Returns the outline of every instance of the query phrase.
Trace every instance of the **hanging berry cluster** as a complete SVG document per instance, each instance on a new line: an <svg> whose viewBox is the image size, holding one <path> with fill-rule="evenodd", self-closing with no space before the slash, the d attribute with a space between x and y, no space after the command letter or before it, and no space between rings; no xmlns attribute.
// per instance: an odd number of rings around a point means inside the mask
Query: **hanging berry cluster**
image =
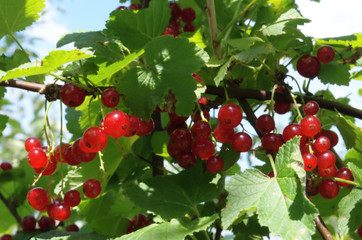
<svg viewBox="0 0 362 240"><path fill-rule="evenodd" d="M168 27L167 27L163 33L163 35L172 35L175 37L179 35L181 30L184 32L193 32L195 31L195 27L192 23L195 19L196 15L194 9L190 8L190 7L182 9L180 7L177 3L173 2L170 3L171 12L171 16ZM181 21L178 20L181 19Z"/></svg>

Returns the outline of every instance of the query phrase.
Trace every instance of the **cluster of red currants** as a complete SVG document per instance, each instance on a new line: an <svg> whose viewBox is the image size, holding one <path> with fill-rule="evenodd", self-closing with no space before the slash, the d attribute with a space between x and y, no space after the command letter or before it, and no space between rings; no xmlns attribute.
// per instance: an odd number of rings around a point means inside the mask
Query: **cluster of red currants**
<svg viewBox="0 0 362 240"><path fill-rule="evenodd" d="M144 214L139 214L135 216L134 216L132 220L130 219L128 219L130 225L129 226L126 233L128 234L133 232L137 230L145 227L153 223L152 219L148 219L148 217Z"/></svg>
<svg viewBox="0 0 362 240"><path fill-rule="evenodd" d="M121 10L125 9L132 10L139 10L139 6L136 4L132 4L128 7L123 6L119 6L116 10Z"/></svg>
<svg viewBox="0 0 362 240"><path fill-rule="evenodd" d="M2 235L2 238L1 236L0 240L12 240L12 235L8 234L4 234L6 235Z"/></svg>
<svg viewBox="0 0 362 240"><path fill-rule="evenodd" d="M7 171L12 169L13 168L11 163L7 161L3 161L0 165L0 167L3 171Z"/></svg>
<svg viewBox="0 0 362 240"><path fill-rule="evenodd" d="M184 33L185 32L193 32L195 31L195 27L192 23L194 20L196 15L194 9L190 8L190 7L182 9L180 7L176 2L172 2L170 3L171 13L171 17L169 23L169 24L163 33L163 35L172 35L175 37L179 35L180 33L180 29L182 29ZM184 24L182 28L181 27L181 22L178 20L181 19Z"/></svg>
<svg viewBox="0 0 362 240"><path fill-rule="evenodd" d="M306 116L301 120L300 124L292 123L285 127L282 134L269 133L274 129L275 125L273 118L266 114L259 117L256 122L258 130L265 134L262 138L262 146L267 153L277 153L280 147L287 141L296 136L301 136L300 145L300 149L304 165L304 169L307 171L313 171L321 177L330 178L334 177L341 178L346 180L353 181L353 177L351 171L347 168L342 168L337 171L335 164L336 158L333 152L328 150L338 144L338 137L336 133L330 130L325 130L321 129L321 121L314 115L318 113L319 109L318 103L314 101L309 101L304 105L303 109ZM338 181L327 179L323 179L318 185L314 184L312 189L309 189L308 194L313 196L319 192L324 198L333 198L339 193L339 186L348 187L351 185L350 184ZM271 172L269 176L274 176Z"/></svg>
<svg viewBox="0 0 362 240"><path fill-rule="evenodd" d="M317 50L317 57L313 55L309 54L304 55L298 59L296 66L298 73L302 76L308 78L313 78L317 76L319 74L320 70L320 62L327 63L332 62L335 56L335 53L332 47L326 45L321 47Z"/></svg>
<svg viewBox="0 0 362 240"><path fill-rule="evenodd" d="M210 115L208 111L203 110L202 115L198 112L194 112L191 117L193 123L190 130L188 128L185 122L188 117L180 117L173 113L169 113L170 122L168 124L166 128L167 131L170 135L170 139L167 146L168 153L173 158L175 158L180 166L186 169L193 167L195 165L197 157L206 160L206 167L209 172L214 173L220 172L224 166L224 160L216 153L215 148L216 143L211 139L212 135L212 129L209 123ZM246 152L250 150L252 146L252 139L247 133L243 132L235 133L234 128L240 124L242 119L242 111L240 107L233 103L227 103L220 108L218 115L219 124L214 129L213 135L216 140L221 143L231 143L232 148L236 151L241 152Z"/></svg>
<svg viewBox="0 0 362 240"><path fill-rule="evenodd" d="M21 222L22 229L27 232L32 232L37 230L36 225L38 222L38 230L43 231L47 231L56 226L55 220L49 217L45 216L41 216L39 220L37 222L34 216L29 215L24 217ZM71 224L66 227L66 231L71 232L76 232L80 230L76 224Z"/></svg>

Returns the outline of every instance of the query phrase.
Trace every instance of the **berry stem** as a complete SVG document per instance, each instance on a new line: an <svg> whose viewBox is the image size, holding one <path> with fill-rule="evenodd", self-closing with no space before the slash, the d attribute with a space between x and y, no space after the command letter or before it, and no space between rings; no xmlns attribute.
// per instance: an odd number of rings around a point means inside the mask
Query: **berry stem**
<svg viewBox="0 0 362 240"><path fill-rule="evenodd" d="M28 54L20 43L14 35L9 31L9 33L8 33L10 37L14 40L24 54L28 61L31 62L31 61Z"/></svg>
<svg viewBox="0 0 362 240"><path fill-rule="evenodd" d="M272 167L273 173L274 171L274 176L277 177L277 171L275 165L274 160L271 154L269 154L267 155L270 161Z"/></svg>
<svg viewBox="0 0 362 240"><path fill-rule="evenodd" d="M340 178L336 177L323 177L320 179L328 179L336 181L341 182L347 183L358 187L361 188L362 188L362 185L356 182Z"/></svg>
<svg viewBox="0 0 362 240"><path fill-rule="evenodd" d="M208 20L209 25L209 29L211 37L214 54L215 55L220 59L222 58L221 47L220 41L218 42L217 43L216 39L218 35L217 23L216 16L215 5L214 0L207 0L206 3L206 13Z"/></svg>
<svg viewBox="0 0 362 240"><path fill-rule="evenodd" d="M297 112L297 122L299 123L303 118L303 117L299 109L298 105L296 101L296 97L297 99L296 95L293 94L287 86L287 88L292 98L293 102L294 105ZM302 99L303 101L303 98Z"/></svg>
<svg viewBox="0 0 362 240"><path fill-rule="evenodd" d="M63 164L62 148L63 142L62 144L63 134L63 116L62 103L60 100L60 142L59 153L60 159L61 177L61 190L63 193L64 195L64 181Z"/></svg>
<svg viewBox="0 0 362 240"><path fill-rule="evenodd" d="M43 126L44 134L45 135L48 146L51 146L50 140L47 132L47 127L49 123L48 120L48 112L52 103L51 101L47 107L47 101L45 104L45 111L44 122ZM54 137L52 134L52 139L54 142Z"/></svg>
<svg viewBox="0 0 362 240"><path fill-rule="evenodd" d="M271 116L274 117L274 111L273 111L274 109L275 101L274 99L275 91L277 87L277 85L274 85L272 89L270 102L269 109L269 115L273 115Z"/></svg>
<svg viewBox="0 0 362 240"><path fill-rule="evenodd" d="M98 153L100 161L100 165L99 169L102 171L102 175L101 179L103 180L106 174L106 172L104 166L104 162L102 158L103 155L101 151L98 152Z"/></svg>

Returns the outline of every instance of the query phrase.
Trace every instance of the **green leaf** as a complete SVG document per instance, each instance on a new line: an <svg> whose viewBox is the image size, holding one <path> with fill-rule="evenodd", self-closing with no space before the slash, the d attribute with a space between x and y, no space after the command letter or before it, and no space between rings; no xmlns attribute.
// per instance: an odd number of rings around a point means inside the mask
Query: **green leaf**
<svg viewBox="0 0 362 240"><path fill-rule="evenodd" d="M5 128L6 126L7 121L8 123L9 118L8 116L0 114L0 137L2 136L2 132Z"/></svg>
<svg viewBox="0 0 362 240"><path fill-rule="evenodd" d="M346 119L340 114L339 113L340 119L340 120L337 126L343 138L346 145L347 149L351 149L353 147L360 152L362 152L362 133L361 129L354 125L350 120Z"/></svg>
<svg viewBox="0 0 362 240"><path fill-rule="evenodd" d="M320 45L321 46L325 45L338 46L350 47L355 48L362 47L362 35L361 33L357 33L351 35L338 37L332 38L319 39L315 39L316 44Z"/></svg>
<svg viewBox="0 0 362 240"><path fill-rule="evenodd" d="M39 18L39 14L43 9L45 7L44 0L0 0L0 7L1 5L0 14L0 40L4 35L9 34L23 30L28 26L29 26Z"/></svg>
<svg viewBox="0 0 362 240"><path fill-rule="evenodd" d="M75 45L80 43L97 41L102 42L109 40L109 38L104 35L103 32L99 31L74 31L76 32L69 33L62 36L58 41L56 45L57 49L58 48L73 42L75 43Z"/></svg>
<svg viewBox="0 0 362 240"><path fill-rule="evenodd" d="M169 155L167 149L167 145L169 141L169 136L167 132L165 131L157 131L152 134L152 139L151 139L153 151L154 154L164 157L169 157Z"/></svg>
<svg viewBox="0 0 362 240"><path fill-rule="evenodd" d="M354 181L358 183L360 186L361 188L362 186L362 168L358 167L358 166L351 162L350 161L347 165L352 172L353 173Z"/></svg>
<svg viewBox="0 0 362 240"><path fill-rule="evenodd" d="M83 132L79 123L79 120L82 115L82 112L77 110L74 108L67 107L65 111L66 112L65 117L66 123L66 127L69 132L69 133L73 134L72 140L73 138L74 140L82 136L83 134Z"/></svg>
<svg viewBox="0 0 362 240"><path fill-rule="evenodd" d="M62 232L55 230L51 231L48 231L37 235L31 238L30 240L44 240L48 239L55 240L103 240L110 239L105 236L100 235L95 233L77 232Z"/></svg>
<svg viewBox="0 0 362 240"><path fill-rule="evenodd" d="M201 164L197 164L191 169L183 171L176 175L161 176L148 179L137 186L131 185L127 186L126 191L129 197L139 206L160 215L163 218L167 219L179 217L182 217L186 214L195 211L197 204L208 201L218 196L221 190L220 186L210 182L215 178L213 174L206 172L203 174Z"/></svg>
<svg viewBox="0 0 362 240"><path fill-rule="evenodd" d="M354 188L350 193L350 194L345 197L339 202L338 207L339 211L338 212L338 231L341 236L346 236L348 235L358 240L358 237L356 231L360 225L360 218L362 214L362 189Z"/></svg>
<svg viewBox="0 0 362 240"><path fill-rule="evenodd" d="M263 42L265 41L260 38L256 37L242 37L244 38L236 39L230 39L226 42L229 44L233 47L238 49L239 50L245 50L250 49L251 46L258 42Z"/></svg>
<svg viewBox="0 0 362 240"><path fill-rule="evenodd" d="M362 159L362 152L360 152L356 150L354 148L350 150L349 150L345 156L344 161L348 166L348 163L352 163L356 165L357 167L362 169L362 161L359 160Z"/></svg>
<svg viewBox="0 0 362 240"><path fill-rule="evenodd" d="M199 70L207 62L209 57L205 51L197 47L194 43L190 43L187 39L178 38L174 38L170 36L163 36L153 40L146 45L144 57L145 67L141 67L133 68L125 73L122 78L118 82L117 88L119 92L125 94L125 104L137 116L148 120L157 105L162 105L164 98L171 90L177 99L176 106L176 113L181 116L190 116L196 100L196 96L195 92L197 88L196 81L191 75Z"/></svg>
<svg viewBox="0 0 362 240"><path fill-rule="evenodd" d="M264 55L271 54L275 52L274 46L272 44L264 43L255 44L253 47L249 48L251 49L244 50L234 55L234 56L237 60L242 61L248 62L262 55Z"/></svg>
<svg viewBox="0 0 362 240"><path fill-rule="evenodd" d="M56 69L66 63L86 58L89 58L93 56L89 51L75 50L66 51L64 50L57 50L50 52L48 56L47 56L41 61L38 60L34 62L24 64L15 69L8 71L5 75L0 78L0 81L4 81L4 80L23 77L43 74L47 74L53 71L58 70Z"/></svg>
<svg viewBox="0 0 362 240"><path fill-rule="evenodd" d="M224 79L225 75L227 74L228 68L230 65L232 58L229 58L220 68L217 74L214 79L215 85L218 86L219 86L220 82Z"/></svg>
<svg viewBox="0 0 362 240"><path fill-rule="evenodd" d="M150 4L149 8L138 11L121 11L117 10L112 12L110 19L107 23L106 26L112 33L119 37L120 40L129 48L133 50L143 48L147 42L151 41L155 37L162 35L169 23L171 9L167 0L152 0Z"/></svg>
<svg viewBox="0 0 362 240"><path fill-rule="evenodd" d="M267 36L280 35L281 35L286 33L288 29L295 29L298 25L302 25L306 23L311 21L307 19L303 17L302 17L296 9L290 9L290 10L283 14L277 19L275 23L266 27L262 30L263 34Z"/></svg>
<svg viewBox="0 0 362 240"><path fill-rule="evenodd" d="M327 218L336 214L336 209L338 209L338 205L341 200L342 199L347 195L349 194L350 190L347 188L340 188L340 190L338 194L335 198L331 199L329 199L323 198L320 194L316 194L318 195L312 197L312 200L316 207L317 207L322 218Z"/></svg>
<svg viewBox="0 0 362 240"><path fill-rule="evenodd" d="M340 85L338 86L344 85L348 86L350 81L350 75L349 71L350 69L349 65L340 64L338 63L332 62L327 64L321 63L321 69L318 75L318 77L321 81L322 83L327 84L333 84Z"/></svg>
<svg viewBox="0 0 362 240"><path fill-rule="evenodd" d="M164 222L160 224L153 224L146 227L138 230L132 233L113 240L131 240L135 239L140 240L183 240L186 236L198 231L206 230L206 228L210 225L218 218L217 214L207 217L203 217L195 220L191 222L181 221L173 219L169 222Z"/></svg>
<svg viewBox="0 0 362 240"><path fill-rule="evenodd" d="M223 229L228 229L242 211L254 208L257 208L258 218L261 226L268 226L272 233L279 235L285 239L309 239L315 230L313 220L318 213L317 209L306 199L303 179L305 179L305 174L299 149L299 138L295 138L283 145L278 152L276 161L277 178L269 178L256 169L249 169L240 174L233 175L226 184L226 189L229 194L227 198L227 205L221 212ZM296 181L299 177L300 181Z"/></svg>
<svg viewBox="0 0 362 240"><path fill-rule="evenodd" d="M113 75L121 70L127 66L139 57L144 53L144 52L143 48L142 50L133 53L125 57L123 60L113 63L112 64L99 69L97 75L90 75L89 78L92 82L96 84L101 82L102 80L106 79L110 79Z"/></svg>

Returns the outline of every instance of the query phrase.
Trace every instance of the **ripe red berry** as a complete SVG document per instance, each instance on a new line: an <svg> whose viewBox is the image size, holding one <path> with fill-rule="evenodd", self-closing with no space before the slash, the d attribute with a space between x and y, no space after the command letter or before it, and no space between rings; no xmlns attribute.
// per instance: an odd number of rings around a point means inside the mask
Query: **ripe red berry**
<svg viewBox="0 0 362 240"><path fill-rule="evenodd" d="M129 115L129 119L130 123L129 128L125 135L123 136L129 137L134 136L139 128L140 125L139 118L135 117L137 116Z"/></svg>
<svg viewBox="0 0 362 240"><path fill-rule="evenodd" d="M181 13L181 20L186 23L190 23L194 21L196 15L194 10L191 8L184 8Z"/></svg>
<svg viewBox="0 0 362 240"><path fill-rule="evenodd" d="M197 112L192 113L191 118L194 121L192 122L196 122L202 120L202 118L200 114L201 113L197 111ZM210 115L209 111L205 110L201 111L203 112L203 115L205 119L209 122L210 120Z"/></svg>
<svg viewBox="0 0 362 240"><path fill-rule="evenodd" d="M283 136L284 142L286 142L291 139L295 137L296 136L302 136L301 129L300 125L295 123L292 123L290 124L284 128L282 136Z"/></svg>
<svg viewBox="0 0 362 240"><path fill-rule="evenodd" d="M27 195L27 199L30 205L36 210L40 211L44 209L48 204L49 198L47 193L43 188L39 187L35 187L29 191Z"/></svg>
<svg viewBox="0 0 362 240"><path fill-rule="evenodd" d="M4 171L11 170L12 168L12 164L9 162L5 161L0 164L0 168Z"/></svg>
<svg viewBox="0 0 362 240"><path fill-rule="evenodd" d="M351 181L354 181L354 178L352 173L349 168L345 167L343 167L338 170L335 176L335 177ZM338 181L337 182L338 185L343 187L347 187L351 186L351 184Z"/></svg>
<svg viewBox="0 0 362 240"><path fill-rule="evenodd" d="M122 111L118 110L114 110L112 111L106 115L103 121L104 131L110 136L114 138L118 138L123 136L128 132L130 125L130 121L128 115Z"/></svg>
<svg viewBox="0 0 362 240"><path fill-rule="evenodd" d="M187 129L176 129L175 132L174 130L170 136L170 142L171 142L178 148L185 151L191 148L192 142L192 137L190 131Z"/></svg>
<svg viewBox="0 0 362 240"><path fill-rule="evenodd" d="M55 226L55 222L54 219L51 218L46 216L42 216L39 220L38 222L39 228L41 231L45 231L49 230L52 226Z"/></svg>
<svg viewBox="0 0 362 240"><path fill-rule="evenodd" d="M1 240L12 240L12 236L8 234L4 234L6 235L3 235L0 239Z"/></svg>
<svg viewBox="0 0 362 240"><path fill-rule="evenodd" d="M337 172L336 166L334 165L333 165L326 167L322 167L318 166L318 172L319 176L324 177L335 177L335 176Z"/></svg>
<svg viewBox="0 0 362 240"><path fill-rule="evenodd" d="M268 133L262 137L262 146L267 153L277 153L279 149L282 145L283 143L283 139L281 135L279 134L272 133Z"/></svg>
<svg viewBox="0 0 362 240"><path fill-rule="evenodd" d="M180 124L172 122L171 120L167 125L166 128L167 133L170 135L173 134L171 133L177 129L188 129L188 127L186 123L184 122L180 123Z"/></svg>
<svg viewBox="0 0 362 240"><path fill-rule="evenodd" d="M68 147L65 152L64 158L66 162L70 165L75 166L80 164L81 162L79 158L74 156L72 152L73 145L72 145Z"/></svg>
<svg viewBox="0 0 362 240"><path fill-rule="evenodd" d="M61 87L59 91L59 95L61 100L66 106L71 107L75 107L79 106L84 102L86 95L86 91L83 89L74 85L67 83Z"/></svg>
<svg viewBox="0 0 362 240"><path fill-rule="evenodd" d="M168 154L173 158L177 159L178 158L183 154L187 152L187 150L178 148L173 142L168 142L167 147Z"/></svg>
<svg viewBox="0 0 362 240"><path fill-rule="evenodd" d="M169 113L168 114L170 121L176 124L181 124L187 120L188 118L189 117L179 116L175 114L177 113L171 112Z"/></svg>
<svg viewBox="0 0 362 240"><path fill-rule="evenodd" d="M97 152L103 150L106 146L108 142L108 138L106 132L102 129L99 127L89 127L84 133L82 138L82 142L83 140L86 148L87 148L89 152Z"/></svg>
<svg viewBox="0 0 362 240"><path fill-rule="evenodd" d="M261 115L256 121L256 126L259 131L263 133L268 133L272 131L275 127L275 123L273 118L269 115L267 114L263 114L265 115Z"/></svg>
<svg viewBox="0 0 362 240"><path fill-rule="evenodd" d="M276 101L274 105L274 111L279 114L284 114L290 111L291 103L287 102L282 102Z"/></svg>
<svg viewBox="0 0 362 240"><path fill-rule="evenodd" d="M183 168L187 169L191 168L195 165L196 161L196 157L194 153L190 152L182 154L177 158L177 160L178 164Z"/></svg>
<svg viewBox="0 0 362 240"><path fill-rule="evenodd" d="M331 47L327 45L320 47L317 51L317 56L318 60L324 63L328 63L332 61L333 61L334 57L335 57L335 53L332 47Z"/></svg>
<svg viewBox="0 0 362 240"><path fill-rule="evenodd" d="M137 228L135 229L139 229L144 227L148 225L149 225L150 221L149 220L145 214L139 214L135 216L133 217L135 218L133 218L131 223Z"/></svg>
<svg viewBox="0 0 362 240"><path fill-rule="evenodd" d="M252 141L251 137L246 133L244 132L241 132L234 134L233 138L231 142L231 145L234 150L238 152L246 152L250 150L252 146Z"/></svg>
<svg viewBox="0 0 362 240"><path fill-rule="evenodd" d="M320 120L316 117L312 115L306 115L301 121L300 125L301 127L301 131L304 136L314 137L320 130L321 126L321 124Z"/></svg>
<svg viewBox="0 0 362 240"><path fill-rule="evenodd" d="M214 156L209 157L206 162L206 168L209 172L214 173L220 172L223 168L224 166L224 162L223 160L220 156L216 155L212 155Z"/></svg>
<svg viewBox="0 0 362 240"><path fill-rule="evenodd" d="M317 102L313 101L309 101L304 105L303 109L306 115L313 115L317 114L319 110L319 106Z"/></svg>
<svg viewBox="0 0 362 240"><path fill-rule="evenodd" d="M315 149L320 152L324 152L328 150L330 147L330 140L325 136L321 136L319 137L315 140L314 145Z"/></svg>
<svg viewBox="0 0 362 240"><path fill-rule="evenodd" d="M78 138L73 144L71 149L71 153L72 157L76 159L76 162L89 162L93 160L97 155L97 153L95 152L89 152L89 150L85 144L83 138Z"/></svg>
<svg viewBox="0 0 362 240"><path fill-rule="evenodd" d="M34 168L35 172L38 174L42 174L43 176L47 176L52 175L55 171L57 167L57 162L54 155L52 155L49 160L47 165L45 166L47 167L39 168Z"/></svg>
<svg viewBox="0 0 362 240"><path fill-rule="evenodd" d="M175 37L176 37L180 34L178 29L176 29L172 27L169 26L164 30L163 35L171 35Z"/></svg>
<svg viewBox="0 0 362 240"><path fill-rule="evenodd" d="M44 152L42 148L35 148L28 152L28 157L27 157L29 165L34 168L42 168L46 166L48 162L48 157L46 153Z"/></svg>
<svg viewBox="0 0 362 240"><path fill-rule="evenodd" d="M275 175L273 171L270 171L268 174L269 177L271 178L275 177Z"/></svg>
<svg viewBox="0 0 362 240"><path fill-rule="evenodd" d="M58 221L64 221L68 219L71 215L71 211L70 206L64 203L57 202L53 202L53 203L49 205L47 209L48 215L50 217Z"/></svg>
<svg viewBox="0 0 362 240"><path fill-rule="evenodd" d="M335 181L327 179L323 179L319 186L319 192L321 195L323 197L327 199L331 199L337 196L339 192L339 188L337 183Z"/></svg>
<svg viewBox="0 0 362 240"><path fill-rule="evenodd" d="M136 132L136 135L140 136L144 136L150 134L154 129L154 122L152 118L151 117L148 121L144 121L144 120L140 118L139 121L139 127Z"/></svg>
<svg viewBox="0 0 362 240"><path fill-rule="evenodd" d="M361 224L358 229L357 231L359 236L362 238L362 224Z"/></svg>
<svg viewBox="0 0 362 240"><path fill-rule="evenodd" d="M120 99L119 94L114 88L109 88L102 92L101 97L102 104L107 107L112 108L116 107L118 104Z"/></svg>
<svg viewBox="0 0 362 240"><path fill-rule="evenodd" d="M78 232L79 231L79 227L75 224L71 224L67 226L66 231L69 232Z"/></svg>
<svg viewBox="0 0 362 240"><path fill-rule="evenodd" d="M312 55L305 55L301 57L300 57L296 65L297 70L300 75L306 78L313 78L317 76L320 70L320 63L317 57L316 57Z"/></svg>
<svg viewBox="0 0 362 240"><path fill-rule="evenodd" d="M241 108L237 105L233 103L229 103L222 106L219 111L218 116L219 123L225 128L234 128L240 124L242 119L242 112Z"/></svg>
<svg viewBox="0 0 362 240"><path fill-rule="evenodd" d="M33 137L30 137L26 139L25 144L25 148L27 152L28 152L36 148L41 148L42 146L42 145L41 141L37 138Z"/></svg>
<svg viewBox="0 0 362 240"><path fill-rule="evenodd" d="M136 10L140 9L138 8L140 7L136 4L131 4L129 7L129 9Z"/></svg>
<svg viewBox="0 0 362 240"><path fill-rule="evenodd" d="M173 2L170 3L171 13L171 20L178 20L176 19L180 18L181 14L182 11L180 7L177 3Z"/></svg>
<svg viewBox="0 0 362 240"><path fill-rule="evenodd" d="M195 122L192 127L191 130L191 134L194 139L198 139L209 138L209 137L211 134L212 130L209 123L201 120L202 121Z"/></svg>
<svg viewBox="0 0 362 240"><path fill-rule="evenodd" d="M29 232L35 231L36 221L34 217L32 216L27 216L23 218L21 222L21 225L24 231Z"/></svg>
<svg viewBox="0 0 362 240"><path fill-rule="evenodd" d="M321 136L325 136L329 138L330 142L331 148L335 146L336 146L336 143L337 145L339 138L338 140L338 136L334 131L328 130L321 130L319 134L318 133L318 137Z"/></svg>
<svg viewBox="0 0 362 240"><path fill-rule="evenodd" d="M93 198L97 197L100 193L102 188L100 182L94 179L89 179L83 183L83 191L86 197L87 196L89 198Z"/></svg>
<svg viewBox="0 0 362 240"><path fill-rule="evenodd" d="M310 171L314 170L317 166L318 162L318 160L316 156L310 153L306 153L302 155L302 156L304 163L304 170L306 171Z"/></svg>
<svg viewBox="0 0 362 240"><path fill-rule="evenodd" d="M223 126L219 124L215 127L214 132L214 136L216 140L222 143L230 143L232 141L234 134L235 134L234 129L230 128L223 128Z"/></svg>
<svg viewBox="0 0 362 240"><path fill-rule="evenodd" d="M194 154L202 159L207 159L211 156L213 155L215 148L213 142L209 139L198 139L200 140L195 140L192 145L192 151Z"/></svg>
<svg viewBox="0 0 362 240"><path fill-rule="evenodd" d="M68 190L65 195L64 198L64 203L72 207L78 206L81 200L81 196L79 192L77 190L73 189L74 190Z"/></svg>
<svg viewBox="0 0 362 240"><path fill-rule="evenodd" d="M57 146L54 152L55 158L55 159L57 162L61 162L61 158L63 158L63 163L66 163L66 160L64 159L65 153L67 149L67 148L71 145L67 143L63 143L61 146L62 146L60 151L60 146L60 145Z"/></svg>
<svg viewBox="0 0 362 240"><path fill-rule="evenodd" d="M195 30L195 26L191 23L186 23L183 28L183 31L186 32L194 32Z"/></svg>
<svg viewBox="0 0 362 240"><path fill-rule="evenodd" d="M327 168L333 165L334 167L336 160L336 158L333 152L329 151L327 151L325 152L320 153L317 155L318 161L318 167L321 168Z"/></svg>

